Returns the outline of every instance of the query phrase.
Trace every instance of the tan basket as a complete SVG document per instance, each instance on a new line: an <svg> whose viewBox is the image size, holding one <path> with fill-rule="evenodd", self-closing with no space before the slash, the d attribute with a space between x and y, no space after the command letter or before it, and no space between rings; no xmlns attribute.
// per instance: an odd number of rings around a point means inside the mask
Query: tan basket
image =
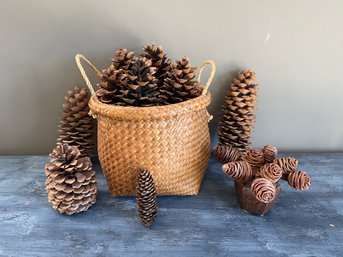
<svg viewBox="0 0 343 257"><path fill-rule="evenodd" d="M81 64L81 60L85 61L97 74L101 74L83 55L76 55L76 61L82 75L92 94L89 104L92 115L98 117L98 156L111 194L115 196L134 195L136 190L137 172L144 167L149 170L153 176L156 188L158 194L167 195L193 195L198 194L208 161L210 152L210 139L208 125L209 115L205 108L210 104L211 98L208 88L213 78L215 70L215 64L211 61L204 62L199 71L198 80L206 64L210 64L212 69L209 79L205 86L204 94L199 97L176 104L162 106L142 107L115 106L102 103L96 98L93 88Z"/></svg>

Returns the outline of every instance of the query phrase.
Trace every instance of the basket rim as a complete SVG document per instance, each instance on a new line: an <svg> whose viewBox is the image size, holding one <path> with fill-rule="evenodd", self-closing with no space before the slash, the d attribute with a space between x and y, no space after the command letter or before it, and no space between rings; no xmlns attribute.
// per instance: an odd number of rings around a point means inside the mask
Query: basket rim
<svg viewBox="0 0 343 257"><path fill-rule="evenodd" d="M163 119L170 118L170 117L183 115L192 112L198 111L206 108L210 104L211 100L211 95L208 91L207 94L201 95L195 98L191 99L178 103L166 105L158 106L141 107L131 106L122 106L106 104L101 102L96 96L92 96L89 101L89 105L92 115L103 116L114 119L119 120L140 120Z"/></svg>

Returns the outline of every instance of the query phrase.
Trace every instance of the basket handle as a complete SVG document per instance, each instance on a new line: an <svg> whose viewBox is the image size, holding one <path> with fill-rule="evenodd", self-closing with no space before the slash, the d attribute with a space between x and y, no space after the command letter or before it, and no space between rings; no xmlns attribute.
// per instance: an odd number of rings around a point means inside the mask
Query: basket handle
<svg viewBox="0 0 343 257"><path fill-rule="evenodd" d="M100 79L102 75L102 74L88 59L81 54L77 54L75 57L75 60L79 70L87 86L90 91L92 96L96 95L95 94L95 91L84 69L81 63L81 61L84 61L96 74Z"/></svg>
<svg viewBox="0 0 343 257"><path fill-rule="evenodd" d="M207 94L208 90L209 87L212 81L216 71L216 67L215 63L211 60L206 60L208 61L203 62L199 69L198 75L197 76L197 80L200 84L200 81L201 75L203 71L206 66L207 65L211 65L211 71L208 79L205 85L202 93L203 95Z"/></svg>

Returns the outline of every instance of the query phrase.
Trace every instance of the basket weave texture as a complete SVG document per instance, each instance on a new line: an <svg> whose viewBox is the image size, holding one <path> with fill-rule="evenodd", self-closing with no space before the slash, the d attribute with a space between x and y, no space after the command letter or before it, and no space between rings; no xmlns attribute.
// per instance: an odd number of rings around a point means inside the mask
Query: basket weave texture
<svg viewBox="0 0 343 257"><path fill-rule="evenodd" d="M78 54L75 58L78 67L92 95L89 102L90 112L93 116L98 118L98 152L99 160L109 187L110 193L114 196L136 195L137 174L142 169L149 170L154 179L157 195L194 195L199 192L202 180L208 163L210 152L210 139L208 122L211 118L206 109L212 100L208 88L214 76L215 70L215 63L209 60L204 62L199 69L197 79L200 83L201 73L206 65L211 65L211 72L202 94L198 97L175 104L159 106L145 107L120 106L105 104L99 101L81 63L83 60L98 76L102 75L91 62L82 55Z"/></svg>
<svg viewBox="0 0 343 257"><path fill-rule="evenodd" d="M109 105L102 103L96 98L92 97L89 103L92 113L98 116L98 153L100 162L109 187L110 193L117 196L134 195L136 190L137 175L140 169L148 169L152 174L158 194L169 195L194 195L198 193L208 163L210 151L210 139L208 125L208 116L205 108L209 105L211 98L209 93L190 100L172 105L149 107L125 107Z"/></svg>

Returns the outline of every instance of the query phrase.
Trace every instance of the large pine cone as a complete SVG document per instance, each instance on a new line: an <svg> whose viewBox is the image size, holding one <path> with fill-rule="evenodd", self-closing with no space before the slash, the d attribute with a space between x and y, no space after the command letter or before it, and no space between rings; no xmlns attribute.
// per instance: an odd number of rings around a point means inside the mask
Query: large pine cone
<svg viewBox="0 0 343 257"><path fill-rule="evenodd" d="M112 64L108 67L110 68L105 69L102 71L105 76L110 77L115 72L113 71L121 69L124 70L128 70L131 68L134 58L135 58L134 53L133 51L129 51L126 49L120 49L115 53L115 57L116 58L112 59Z"/></svg>
<svg viewBox="0 0 343 257"><path fill-rule="evenodd" d="M148 170L141 170L138 177L137 192L137 211L140 218L143 224L148 227L154 223L157 215L156 192L152 176Z"/></svg>
<svg viewBox="0 0 343 257"><path fill-rule="evenodd" d="M253 123L255 120L255 116L254 112L256 108L258 88L260 88L254 82L256 78L256 74L250 70L246 70L238 74L238 78L234 79L229 92L225 99L225 102L222 108L222 112L219 130L219 145L231 145L240 151L245 152L250 148L251 144L250 138L253 131Z"/></svg>
<svg viewBox="0 0 343 257"><path fill-rule="evenodd" d="M271 201L275 198L276 193L276 189L273 183L267 179L263 178L257 178L252 182L251 189L252 193L253 193L257 200L258 200L264 203L267 203Z"/></svg>
<svg viewBox="0 0 343 257"><path fill-rule="evenodd" d="M288 178L288 184L292 187L300 190L309 189L311 185L311 180L310 176L308 176L306 172L302 171L293 171L289 173Z"/></svg>
<svg viewBox="0 0 343 257"><path fill-rule="evenodd" d="M166 77L167 73L171 68L171 61L168 57L164 52L162 48L162 46L155 47L155 46L156 45L152 44L151 45L147 45L143 47L143 51L145 52L142 56L148 58L146 59L151 59L152 62L152 66L157 68L155 75L155 76L159 81L158 80L159 87L163 85L164 81L165 76Z"/></svg>
<svg viewBox="0 0 343 257"><path fill-rule="evenodd" d="M89 150L93 148L94 142L93 135L94 137L94 119L88 114L89 110L88 104L89 96L86 88L75 87L74 91L68 91L68 95L65 98L66 103L63 104L63 112L61 120L59 126L59 136L56 142L63 144L65 143L71 146L75 146L78 148L82 155L88 155Z"/></svg>
<svg viewBox="0 0 343 257"><path fill-rule="evenodd" d="M183 57L181 61L176 61L176 63L171 64L171 69L167 72L167 76L164 81L161 91L164 104L170 104L177 103L200 96L204 87L200 83L195 80L195 73L196 67L192 67L189 61L189 57Z"/></svg>
<svg viewBox="0 0 343 257"><path fill-rule="evenodd" d="M222 146L218 145L213 148L213 153L215 158L219 160L223 163L226 163L240 160L241 159L241 155L240 152L239 152L232 147L230 146Z"/></svg>
<svg viewBox="0 0 343 257"><path fill-rule="evenodd" d="M92 165L89 157L80 157L81 153L75 146L70 146L66 144L58 144L50 155L52 158L50 162L45 166L45 173L47 177L45 185L48 195L48 200L51 204L53 208L57 210L61 213L65 213L69 215L85 211L96 202L97 184L95 171L92 170Z"/></svg>
<svg viewBox="0 0 343 257"><path fill-rule="evenodd" d="M236 181L241 182L245 182L249 180L252 176L252 174L253 176L251 167L248 162L242 161L238 161L234 162L231 162L227 163L222 166L222 170L230 177Z"/></svg>

